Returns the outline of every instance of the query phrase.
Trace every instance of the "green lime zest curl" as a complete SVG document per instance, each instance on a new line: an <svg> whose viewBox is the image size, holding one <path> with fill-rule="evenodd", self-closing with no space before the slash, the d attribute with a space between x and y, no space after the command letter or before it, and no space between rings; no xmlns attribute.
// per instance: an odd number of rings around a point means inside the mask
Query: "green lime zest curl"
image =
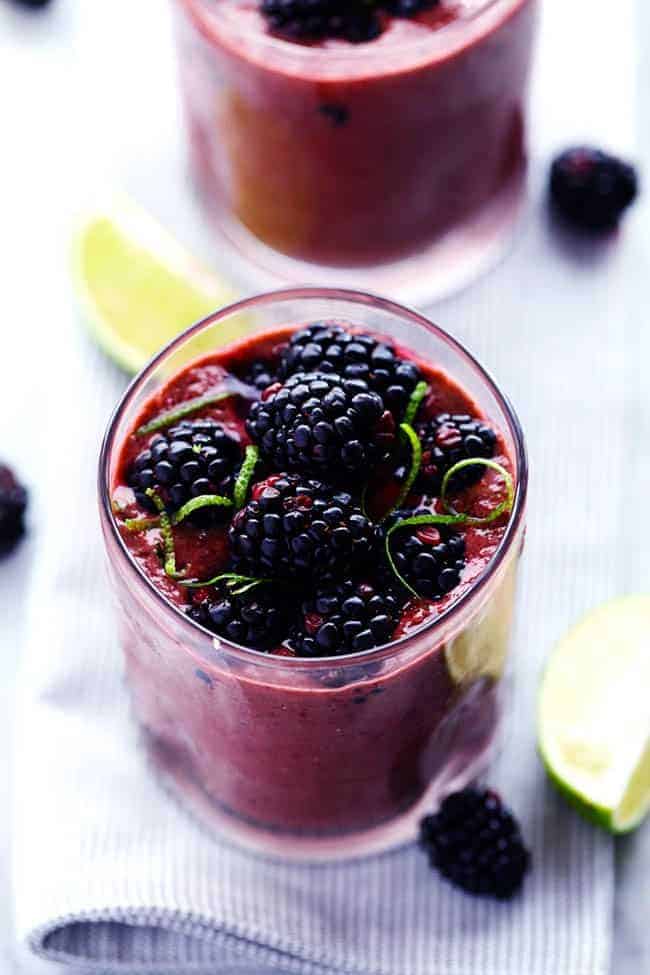
<svg viewBox="0 0 650 975"><path fill-rule="evenodd" d="M458 462L447 471L442 481L440 498L446 509L452 515L460 514L447 499L446 494L450 482L455 473L470 466L484 466L496 471L503 478L506 488L506 498L484 517L476 517L468 515L461 515L465 520L465 524L477 526L493 522L503 514L511 511L514 503L514 484L512 476L502 465L491 459L479 458L468 458Z"/></svg>
<svg viewBox="0 0 650 975"><path fill-rule="evenodd" d="M384 513L379 522L383 522L386 518L396 510L400 508L404 501L408 496L414 484L420 470L422 458L422 449L421 442L414 428L409 423L403 422L399 428L402 440L406 442L410 448L411 458L411 462L408 474L392 507Z"/></svg>
<svg viewBox="0 0 650 975"><path fill-rule="evenodd" d="M216 585L220 582L225 582L226 586L230 589L232 595L241 595L263 584L270 584L272 580L265 578L258 578L241 575L234 573L222 573L209 580L203 581L184 581L179 584L191 589L207 588Z"/></svg>
<svg viewBox="0 0 650 975"><path fill-rule="evenodd" d="M164 503L162 499L152 488L147 488L145 493L152 501L159 513L159 525L163 539L164 567L165 573L173 579L180 579L184 574L184 572L177 570L174 541L171 520L165 509Z"/></svg>
<svg viewBox="0 0 650 975"><path fill-rule="evenodd" d="M235 483L233 494L236 511L240 509L245 505L255 468L258 464L260 455L259 448L255 445L247 445L245 453L245 457Z"/></svg>
<svg viewBox="0 0 650 975"><path fill-rule="evenodd" d="M429 393L429 385L425 382L420 380L417 384L410 398L404 417L404 423L411 426L415 419L419 408L422 402Z"/></svg>
<svg viewBox="0 0 650 975"><path fill-rule="evenodd" d="M129 532L136 533L160 526L160 516L152 517L130 518L124 519L124 525Z"/></svg>
<svg viewBox="0 0 650 975"><path fill-rule="evenodd" d="M178 406L164 412L140 427L135 432L135 436L144 436L169 426L191 414L231 396L235 395L233 391L228 390L217 392L208 393L186 401Z"/></svg>
<svg viewBox="0 0 650 975"><path fill-rule="evenodd" d="M234 503L231 499L224 496L216 495L200 495L191 499L187 502L171 516L171 524L178 525L194 512L204 508L213 506L230 507Z"/></svg>

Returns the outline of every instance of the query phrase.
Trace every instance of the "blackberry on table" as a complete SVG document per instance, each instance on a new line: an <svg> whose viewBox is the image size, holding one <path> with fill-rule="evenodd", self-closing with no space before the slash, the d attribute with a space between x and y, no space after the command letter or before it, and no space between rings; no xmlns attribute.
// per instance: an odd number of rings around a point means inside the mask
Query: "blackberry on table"
<svg viewBox="0 0 650 975"><path fill-rule="evenodd" d="M598 149L586 146L570 148L558 156L552 163L550 178L550 196L558 211L571 223L584 229L595 231L611 229L618 223L624 211L636 198L638 191L638 180L634 167L623 161Z"/></svg>
<svg viewBox="0 0 650 975"><path fill-rule="evenodd" d="M150 487L159 493L170 512L177 510L193 497L209 494L231 496L235 479L242 462L242 449L238 440L217 421L207 418L182 421L165 432L154 436L147 447L137 455L128 473L128 483L133 489L137 501L145 510L156 511L155 507L145 492ZM196 524L206 519L223 518L228 509L211 508L189 515Z"/></svg>
<svg viewBox="0 0 650 975"><path fill-rule="evenodd" d="M342 582L319 587L302 605L302 617L298 626L293 630L290 643L299 655L308 657L329 656L359 652L390 642L399 619L400 612L405 600L387 587L378 588L370 582L346 580Z"/></svg>
<svg viewBox="0 0 650 975"><path fill-rule="evenodd" d="M278 373L280 379L284 380L298 372L315 372L340 375L343 379L360 379L368 384L369 389L381 395L385 406L399 418L403 415L412 393L421 377L418 367L412 362L400 358L391 345L365 334L352 332L333 321L321 321L301 329L293 334L281 357Z"/></svg>
<svg viewBox="0 0 650 975"><path fill-rule="evenodd" d="M468 788L446 798L435 815L427 816L421 823L421 844L428 853L431 865L455 885L472 894L491 896L500 899L509 899L521 888L525 874L530 866L530 855L524 844L519 826L514 817L494 791L475 788Z"/></svg>
<svg viewBox="0 0 650 975"><path fill-rule="evenodd" d="M232 595L225 586L218 587L210 597L188 608L187 615L195 622L216 634L241 645L261 650L270 650L282 642L288 634L289 624L289 615L286 611L286 598L279 598L268 585L262 585L239 595Z"/></svg>
<svg viewBox="0 0 650 975"><path fill-rule="evenodd" d="M236 571L249 576L288 579L302 586L315 578L322 580L342 574L374 558L375 528L363 514L349 493L331 488L319 481L302 479L296 475L287 474L273 477L254 486L251 500L233 518L229 533L233 562Z"/></svg>
<svg viewBox="0 0 650 975"><path fill-rule="evenodd" d="M459 584L465 563L465 538L446 526L424 524L416 526L408 526L395 531L390 537L390 551L397 570L421 598L436 599L450 592ZM386 529L390 528L394 523L413 516L431 514L429 510L396 511L387 522Z"/></svg>
<svg viewBox="0 0 650 975"><path fill-rule="evenodd" d="M28 498L26 489L19 482L11 468L4 464L0 464L0 554L8 552L17 542L24 533L24 518Z"/></svg>
<svg viewBox="0 0 650 975"><path fill-rule="evenodd" d="M387 455L395 440L395 424L380 395L370 390L366 382L361 379L345 379L336 374L315 372L294 374L278 389L271 387L264 399L252 405L246 425L249 435L259 446L262 454L276 470L298 471L305 474L324 475L331 480L346 476L365 480L369 470Z"/></svg>
<svg viewBox="0 0 650 975"><path fill-rule="evenodd" d="M422 459L417 484L422 490L434 495L439 495L444 474L458 462L466 459L479 457L489 459L494 455L497 439L494 430L483 421L465 414L453 414L443 413L415 426L422 446ZM477 483L486 471L483 465L472 465L458 471L450 480L450 489L457 491Z"/></svg>

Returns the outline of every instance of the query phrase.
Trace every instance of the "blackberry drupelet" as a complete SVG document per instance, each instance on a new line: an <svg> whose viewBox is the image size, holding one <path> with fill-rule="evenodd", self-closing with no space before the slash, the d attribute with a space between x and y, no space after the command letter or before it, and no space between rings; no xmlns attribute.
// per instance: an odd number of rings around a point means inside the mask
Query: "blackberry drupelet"
<svg viewBox="0 0 650 975"><path fill-rule="evenodd" d="M421 598L436 599L450 592L459 584L465 563L465 538L444 525L425 525L409 526L395 531L390 538L390 550L397 570ZM432 514L429 510L396 511L387 522L387 530L396 522L415 515Z"/></svg>
<svg viewBox="0 0 650 975"><path fill-rule="evenodd" d="M318 481L302 479L296 475L277 475L255 485L250 502L235 515L229 533L235 570L249 576L287 579L301 586L314 579L322 580L338 576L372 561L375 556L376 532L369 519L365 517L349 493L331 488Z"/></svg>
<svg viewBox="0 0 650 975"><path fill-rule="evenodd" d="M346 654L362 651L390 642L398 621L404 601L395 591L385 587L379 589L371 583L348 581L319 587L313 595L302 604L302 622L293 630L290 642L300 656L313 657Z"/></svg>
<svg viewBox="0 0 650 975"><path fill-rule="evenodd" d="M381 28L380 22L374 10L361 0L278 0L261 0L261 10L272 29L290 38L316 40L328 37L339 37L354 43L360 43L372 40L379 35Z"/></svg>
<svg viewBox="0 0 650 975"><path fill-rule="evenodd" d="M634 200L638 191L638 180L634 167L621 160L592 147L576 147L563 152L552 163L550 178L550 190L551 198L557 209L569 222L584 229L595 231L611 229L618 223L623 212Z"/></svg>
<svg viewBox="0 0 650 975"><path fill-rule="evenodd" d="M422 445L422 458L417 487L433 495L439 495L444 474L454 465L464 459L480 457L488 459L494 455L497 439L495 432L483 421L468 415L442 413L419 425L415 428ZM459 471L452 477L449 485L452 490L457 491L477 483L485 473L485 466L473 465Z"/></svg>
<svg viewBox="0 0 650 975"><path fill-rule="evenodd" d="M399 418L403 415L411 395L421 377L418 367L413 363L400 358L391 345L377 340L370 335L352 332L333 321L321 321L313 324L294 333L282 355L278 372L280 380L284 380L298 372L316 372L339 375L345 379L362 379L371 390L381 395L385 406Z"/></svg>
<svg viewBox="0 0 650 975"><path fill-rule="evenodd" d="M13 471L6 465L0 463L0 555L8 552L18 541L24 532L24 517L27 505L27 492L17 479Z"/></svg>
<svg viewBox="0 0 650 975"><path fill-rule="evenodd" d="M330 480L346 477L351 480L365 481L369 470L387 455L395 441L395 424L392 416L377 393L370 391L363 379L342 379L339 375L314 372L293 374L281 387L270 387L265 398L252 405L246 425L249 435L259 446L262 454L276 470L298 471L305 474L324 475Z"/></svg>
<svg viewBox="0 0 650 975"><path fill-rule="evenodd" d="M199 495L216 494L231 496L236 475L241 465L242 451L240 443L217 421L207 418L182 421L168 430L153 437L148 446L135 459L128 474L128 483L133 488L137 502L147 510L156 511L155 507L145 492L147 488L153 488L159 493L170 512L177 510L190 499ZM229 509L216 507L195 512L190 518L196 523L225 517Z"/></svg>
<svg viewBox="0 0 650 975"><path fill-rule="evenodd" d="M426 9L430 9L438 4L440 0L385 0L380 5L386 12L396 16L408 17L413 16Z"/></svg>
<svg viewBox="0 0 650 975"><path fill-rule="evenodd" d="M524 845L519 826L510 811L505 808L497 794L490 790L468 788L445 798L437 814L426 817L421 824L421 843L429 855L430 863L455 885L470 893L504 899L512 897L521 887L524 876L530 865L530 854Z"/></svg>
<svg viewBox="0 0 650 975"><path fill-rule="evenodd" d="M189 607L186 612L191 619L218 635L245 646L260 650L270 650L277 646L287 637L289 628L289 614L286 610L286 598L278 598L269 585L262 585L240 595L229 593L225 586L219 587L209 598Z"/></svg>

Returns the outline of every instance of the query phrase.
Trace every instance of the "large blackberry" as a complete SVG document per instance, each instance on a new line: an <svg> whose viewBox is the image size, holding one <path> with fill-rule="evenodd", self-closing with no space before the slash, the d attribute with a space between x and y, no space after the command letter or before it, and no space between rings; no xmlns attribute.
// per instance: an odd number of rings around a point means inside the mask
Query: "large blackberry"
<svg viewBox="0 0 650 975"><path fill-rule="evenodd" d="M362 379L343 379L335 374L313 373L299 373L290 377L282 386L270 388L265 399L252 405L247 422L247 431L259 446L262 454L276 470L293 470L308 474L324 475L331 479L360 474L365 479L369 470L386 455L394 443L395 425L391 414L385 408L381 396L371 391Z"/></svg>
<svg viewBox="0 0 650 975"><path fill-rule="evenodd" d="M251 363L247 371L243 377L243 382L255 388L261 393L268 387L278 381L276 377L273 363L263 360L257 360Z"/></svg>
<svg viewBox="0 0 650 975"><path fill-rule="evenodd" d="M241 465L242 449L238 440L217 421L207 418L182 421L165 432L154 436L147 447L137 455L128 473L128 483L133 488L137 502L147 510L156 511L145 490L153 487L160 495L169 511L175 511L193 497L209 494L231 495L236 475ZM191 517L195 521L223 517L228 508L214 508L197 511Z"/></svg>
<svg viewBox="0 0 650 975"><path fill-rule="evenodd" d="M300 585L314 578L325 579L342 574L374 558L375 529L347 492L335 490L316 480L302 480L298 475L278 475L254 486L250 502L235 515L229 531L234 567L245 575L288 579Z"/></svg>
<svg viewBox="0 0 650 975"><path fill-rule="evenodd" d="M426 817L421 824L421 843L429 855L430 863L455 885L473 894L493 896L499 899L509 899L519 890L530 864L530 854L524 845L519 826L510 811L505 808L497 794L490 790L468 788L445 798L437 814Z"/></svg>
<svg viewBox="0 0 650 975"><path fill-rule="evenodd" d="M233 595L224 586L217 588L211 596L187 608L187 614L191 619L218 635L242 645L262 650L268 650L278 646L287 635L289 627L289 615L286 611L286 599L278 597L268 585L262 585L239 595Z"/></svg>
<svg viewBox="0 0 650 975"><path fill-rule="evenodd" d="M482 420L463 414L442 413L417 426L416 430L422 445L422 460L417 486L425 492L435 495L439 495L444 475L452 466L464 459L480 457L491 458L494 454L497 438L493 429ZM486 471L483 465L472 465L457 472L451 479L450 488L456 492L478 482Z"/></svg>
<svg viewBox="0 0 650 975"><path fill-rule="evenodd" d="M292 633L291 644L300 656L328 656L363 651L389 642L396 627L404 600L393 591L384 587L380 590L368 582L354 582L349 580L341 583L322 586L302 605L302 620Z"/></svg>
<svg viewBox="0 0 650 975"><path fill-rule="evenodd" d="M559 155L552 164L550 178L550 197L560 213L573 224L582 228L596 231L610 229L617 224L623 212L634 200L638 191L638 180L634 168L625 162L594 148L582 146L570 149Z"/></svg>
<svg viewBox="0 0 650 975"><path fill-rule="evenodd" d="M390 537L390 550L394 564L400 574L419 596L426 599L436 599L450 592L459 584L465 561L465 541L463 536L442 525L423 524L418 526L408 526L395 531ZM404 510L395 512L387 523L386 528L390 528L395 522L414 516L430 514L428 509L410 511Z"/></svg>
<svg viewBox="0 0 650 975"><path fill-rule="evenodd" d="M294 333L282 355L278 371L279 378L283 380L299 372L316 372L340 375L344 379L360 379L366 382L371 390L381 395L385 406L399 418L403 415L411 395L421 377L418 367L412 362L400 358L391 345L366 334L352 332L335 321L322 321L310 325Z"/></svg>
<svg viewBox="0 0 650 975"><path fill-rule="evenodd" d="M6 465L0 463L0 554L8 552L24 533L24 516L27 505L27 492L17 479L13 471Z"/></svg>
<svg viewBox="0 0 650 975"><path fill-rule="evenodd" d="M261 0L261 10L272 29L290 38L315 40L327 37L339 37L354 43L359 43L372 40L379 35L381 28L376 12L361 0L290 0Z"/></svg>

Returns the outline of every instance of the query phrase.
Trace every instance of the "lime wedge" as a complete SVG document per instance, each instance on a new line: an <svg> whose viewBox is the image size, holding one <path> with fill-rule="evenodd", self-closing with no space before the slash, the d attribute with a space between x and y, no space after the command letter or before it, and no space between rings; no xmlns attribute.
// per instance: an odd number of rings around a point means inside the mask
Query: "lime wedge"
<svg viewBox="0 0 650 975"><path fill-rule="evenodd" d="M95 212L87 218L76 237L74 249L74 281L84 320L101 347L122 368L131 373L138 371L154 353L186 327L234 300L233 291L227 283L205 269L173 239L161 225L127 197L112 202L106 210Z"/></svg>
<svg viewBox="0 0 650 975"><path fill-rule="evenodd" d="M593 611L561 640L550 660L540 690L538 724L540 753L552 780L570 801L586 816L613 833L623 833L635 828L650 810L650 596L639 595L617 599Z"/></svg>

